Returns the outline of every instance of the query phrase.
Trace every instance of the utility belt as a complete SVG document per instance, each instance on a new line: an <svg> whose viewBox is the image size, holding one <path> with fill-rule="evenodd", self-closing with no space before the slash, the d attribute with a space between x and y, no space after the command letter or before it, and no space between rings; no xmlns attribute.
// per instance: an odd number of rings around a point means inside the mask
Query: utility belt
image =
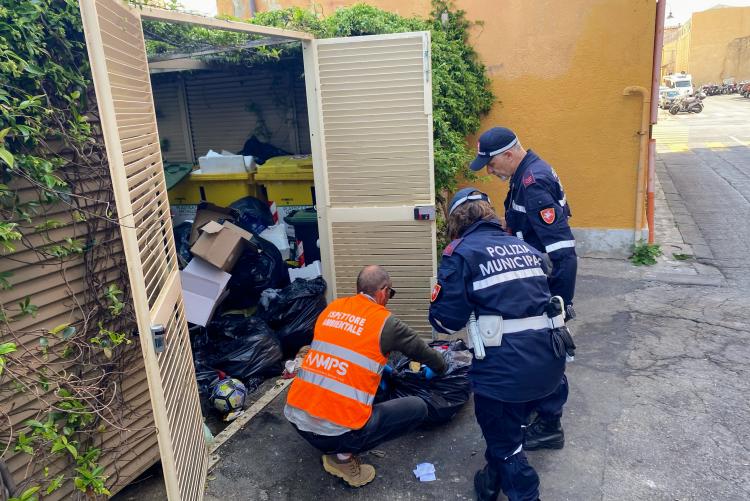
<svg viewBox="0 0 750 501"><path fill-rule="evenodd" d="M558 358L567 355L569 359L573 357L575 350L575 345L569 331L565 325L565 317L562 299L558 295L551 299L546 312L541 315L517 319L504 319L499 315L482 315L477 318L472 312L467 328L469 335L467 345L474 350L474 356L478 359L483 359L485 355L484 347L500 347L504 334L511 334L531 330L551 329L553 334L553 349Z"/></svg>

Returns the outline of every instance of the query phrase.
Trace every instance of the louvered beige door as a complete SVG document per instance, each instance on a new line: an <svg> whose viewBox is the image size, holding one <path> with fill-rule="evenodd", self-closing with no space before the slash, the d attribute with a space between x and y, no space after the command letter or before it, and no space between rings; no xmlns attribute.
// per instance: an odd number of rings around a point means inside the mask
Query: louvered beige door
<svg viewBox="0 0 750 501"><path fill-rule="evenodd" d="M119 217L133 300L147 374L167 492L170 500L202 500L207 466L207 453L202 430L202 419L183 304L167 196L140 16L137 10L128 8L122 0L80 0L88 50ZM155 325L164 325L166 349L159 354L155 350L150 328Z"/></svg>
<svg viewBox="0 0 750 501"><path fill-rule="evenodd" d="M415 206L434 206L434 190L430 48L429 32L411 33L338 39L315 40L304 45L311 132L315 159L321 245L325 271L333 298L354 293L357 274L365 264L382 264L391 275L398 296L388 305L394 314L425 335L432 332L427 320L430 291L436 272L434 221L414 220Z"/></svg>

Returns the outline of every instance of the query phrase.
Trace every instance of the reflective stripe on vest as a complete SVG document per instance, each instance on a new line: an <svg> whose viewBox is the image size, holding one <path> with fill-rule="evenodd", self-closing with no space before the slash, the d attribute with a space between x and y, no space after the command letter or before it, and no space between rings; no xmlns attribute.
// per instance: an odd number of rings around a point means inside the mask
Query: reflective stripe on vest
<svg viewBox="0 0 750 501"><path fill-rule="evenodd" d="M385 323L390 314L387 309L361 294L356 296L339 299L333 302L321 313L316 322L313 342L291 387L287 399L287 404L304 411L313 416L350 429L360 429L369 420L376 392L387 360L380 350L380 336Z"/></svg>
<svg viewBox="0 0 750 501"><path fill-rule="evenodd" d="M316 385L343 396L356 400L365 405L372 405L375 396L356 389L350 386L327 377L304 370L299 370L297 377L312 384Z"/></svg>
<svg viewBox="0 0 750 501"><path fill-rule="evenodd" d="M323 353L329 354L341 359L344 359L354 363L372 372L381 374L384 367L384 365L378 363L349 349L339 346L321 341L313 341L310 349Z"/></svg>

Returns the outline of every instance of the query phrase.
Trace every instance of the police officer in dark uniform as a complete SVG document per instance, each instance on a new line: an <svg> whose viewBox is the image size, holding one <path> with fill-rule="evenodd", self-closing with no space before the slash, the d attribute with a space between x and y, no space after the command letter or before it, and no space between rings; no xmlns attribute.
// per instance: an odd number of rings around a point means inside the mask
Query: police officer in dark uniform
<svg viewBox="0 0 750 501"><path fill-rule="evenodd" d="M525 151L514 132L507 128L495 127L482 134L479 141L477 158L471 163L471 169L476 172L486 166L488 173L495 175L502 180L510 180L509 191L504 203L506 231L523 240L540 252L547 255L552 264L549 282L551 295L563 297L568 321L575 317L573 306L577 267L574 237L568 223L571 213L560 179L552 167L531 150ZM536 411L536 418L526 429L524 449L535 450L544 448L559 449L564 446L564 432L560 421L569 391L567 378L563 376L556 391L540 403Z"/></svg>
<svg viewBox="0 0 750 501"><path fill-rule="evenodd" d="M469 326L477 336L469 336L469 345L474 349L474 359L470 373L475 403L475 414L486 441L486 466L475 474L475 489L479 500L496 500L501 489L510 501L537 501L539 494L539 476L529 464L523 451L523 427L539 400L555 391L564 373L565 354L555 350L555 327L562 324L562 306L550 317L551 299L543 256L531 246L503 229L486 195L472 188L465 188L456 194L449 207L448 234L452 240L443 253L429 313L430 322L438 332L450 334Z"/></svg>

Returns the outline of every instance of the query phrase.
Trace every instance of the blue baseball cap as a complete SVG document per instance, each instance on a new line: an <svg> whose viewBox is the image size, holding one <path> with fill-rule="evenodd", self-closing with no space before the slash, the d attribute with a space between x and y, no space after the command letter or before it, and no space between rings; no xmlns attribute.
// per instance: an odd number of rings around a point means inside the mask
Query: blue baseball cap
<svg viewBox="0 0 750 501"><path fill-rule="evenodd" d="M513 131L507 128L501 127L495 127L484 132L479 139L477 156L470 165L471 171L479 171L488 164L492 157L508 150L518 143L517 137Z"/></svg>
<svg viewBox="0 0 750 501"><path fill-rule="evenodd" d="M464 203L468 201L482 200L490 202L488 195L473 187L468 187L460 190L456 193L451 201L449 208L449 215L452 214L455 209Z"/></svg>

